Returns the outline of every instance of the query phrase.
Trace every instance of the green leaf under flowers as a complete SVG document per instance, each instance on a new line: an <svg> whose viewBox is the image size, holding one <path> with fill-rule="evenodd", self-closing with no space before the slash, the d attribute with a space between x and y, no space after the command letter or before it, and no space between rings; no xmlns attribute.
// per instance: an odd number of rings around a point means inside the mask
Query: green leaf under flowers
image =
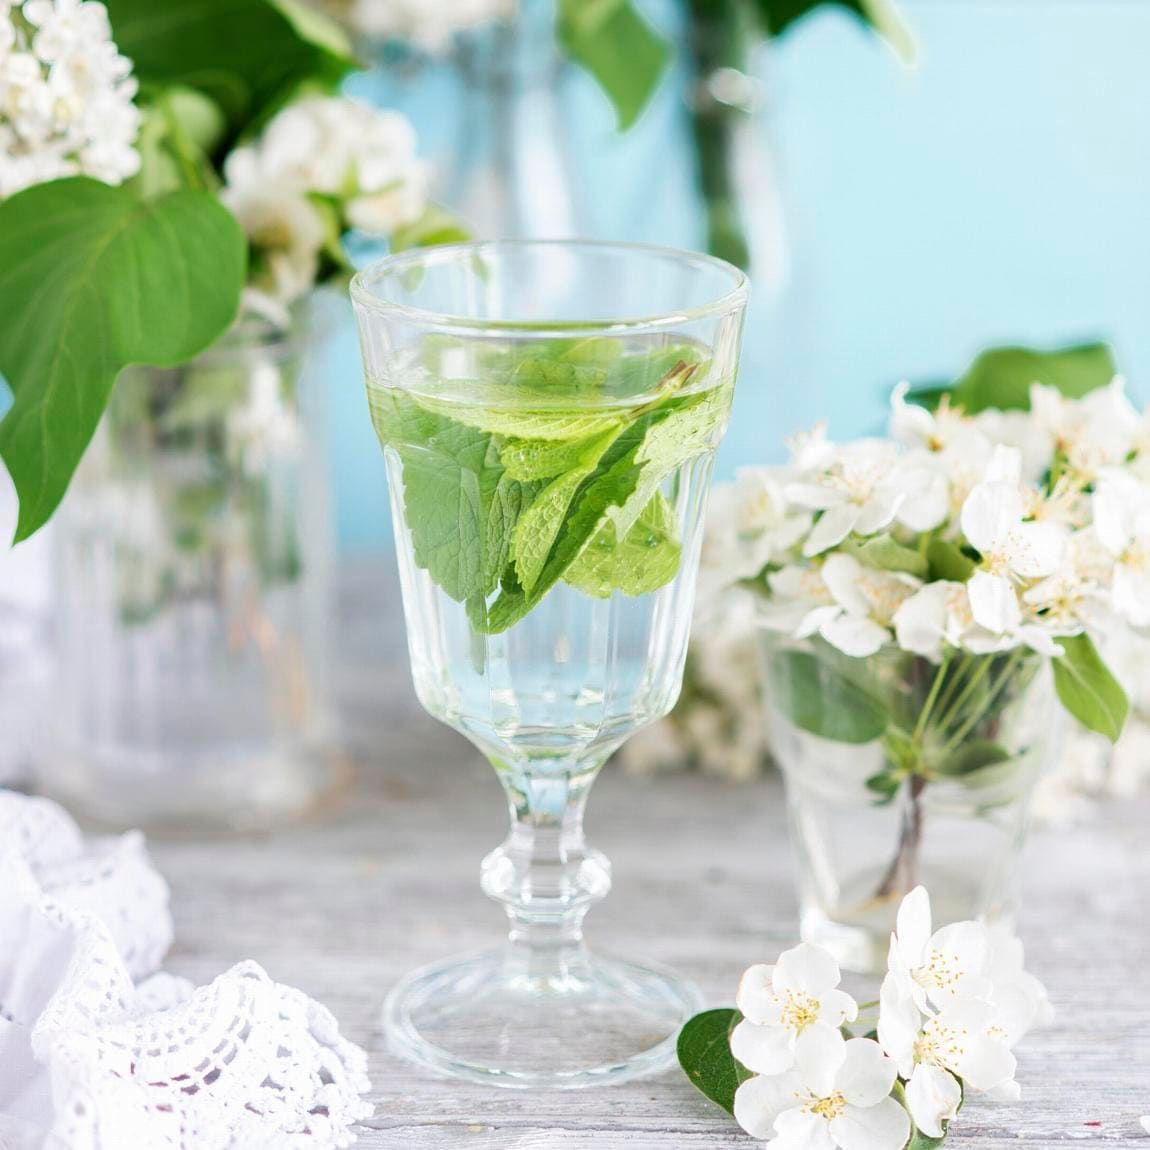
<svg viewBox="0 0 1150 1150"><path fill-rule="evenodd" d="M752 1076L730 1053L730 1034L742 1019L741 1013L732 1007L706 1011L693 1017L685 1024L678 1037L677 1052L679 1063L688 1078L698 1090L728 1113L733 1114L735 1093L741 1084Z"/></svg>
<svg viewBox="0 0 1150 1150"><path fill-rule="evenodd" d="M129 187L113 187L82 177L46 183L20 192L0 205L0 371L14 394L14 404L0 426L0 452L21 498L16 542L29 536L47 520L59 503L100 419L118 371L132 363L172 367L193 357L226 331L237 312L245 276L246 240L234 217L209 193L182 189L145 202Z"/></svg>
<svg viewBox="0 0 1150 1150"><path fill-rule="evenodd" d="M303 83L333 87L355 64L338 30L316 12L306 12L292 0L182 0L178 3L159 3L155 0L105 0L119 51L133 61L134 73L144 89L181 84L208 94L224 110L234 133L267 113Z"/></svg>
<svg viewBox="0 0 1150 1150"><path fill-rule="evenodd" d="M559 0L557 31L560 43L566 53L595 79L614 106L619 129L624 131L633 124L656 88L670 60L670 49L666 41L652 29L630 0Z"/></svg>
<svg viewBox="0 0 1150 1150"><path fill-rule="evenodd" d="M961 377L950 387L942 390L935 384L910 392L907 400L929 407L935 406L942 393L949 394L952 404L960 406L970 415L989 409L1029 410L1031 384L1039 383L1054 387L1067 398L1079 398L1110 383L1118 371L1111 348L1104 342L1092 342L1048 351L1022 347L1005 347L989 349L980 354Z"/></svg>
<svg viewBox="0 0 1150 1150"><path fill-rule="evenodd" d="M617 590L632 597L650 593L670 582L678 571L681 557L678 522L674 509L661 491L656 490L623 538L619 539L614 521L609 519L564 574L564 581L595 598L607 598Z"/></svg>
<svg viewBox="0 0 1150 1150"><path fill-rule="evenodd" d="M1057 639L1064 653L1051 661L1057 693L1064 706L1085 728L1103 735L1112 742L1116 742L1123 729L1130 706L1124 690L1105 664L1088 634Z"/></svg>
<svg viewBox="0 0 1150 1150"><path fill-rule="evenodd" d="M994 766L1009 762L1013 757L1010 751L1000 744L983 740L973 740L964 744L933 767L934 774L943 777L965 779Z"/></svg>
<svg viewBox="0 0 1150 1150"><path fill-rule="evenodd" d="M926 555L928 564L928 576L931 581L943 580L962 583L967 582L978 565L975 561L963 553L959 546L952 542L940 539L932 539L928 546Z"/></svg>
<svg viewBox="0 0 1150 1150"><path fill-rule="evenodd" d="M797 726L812 734L832 741L856 744L868 743L882 736L890 721L886 709L856 683L841 674L826 661L806 652L787 649L770 651L768 679L776 706Z"/></svg>
<svg viewBox="0 0 1150 1150"><path fill-rule="evenodd" d="M761 19L772 36L781 36L810 13L820 8L833 7L846 11L884 37L902 58L910 60L914 58L914 41L892 5L885 0L755 0Z"/></svg>
<svg viewBox="0 0 1150 1150"><path fill-rule="evenodd" d="M859 561L868 566L886 571L911 574L918 578L926 579L929 571L929 559L918 551L900 544L887 532L869 538L861 544L850 544L840 548L855 556Z"/></svg>

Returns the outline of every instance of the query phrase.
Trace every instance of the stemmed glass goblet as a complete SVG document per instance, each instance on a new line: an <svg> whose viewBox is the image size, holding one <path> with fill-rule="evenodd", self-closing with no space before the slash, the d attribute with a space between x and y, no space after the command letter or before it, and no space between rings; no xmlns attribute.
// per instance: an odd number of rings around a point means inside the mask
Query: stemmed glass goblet
<svg viewBox="0 0 1150 1150"><path fill-rule="evenodd" d="M466 735L493 763L512 816L509 836L482 864L482 888L509 914L510 934L504 947L417 970L394 989L384 1010L392 1048L423 1064L468 1079L517 1086L579 1086L628 1078L661 1068L673 1054L676 1032L700 1001L692 984L661 968L594 955L583 943L583 917L610 889L610 864L584 838L582 812L601 766L632 732L669 712L680 688L690 624L703 515L714 452L728 420L747 288L741 271L710 257L665 249L575 241L495 241L402 252L358 274L352 284L371 412L386 458L412 671L418 698L429 713Z"/></svg>

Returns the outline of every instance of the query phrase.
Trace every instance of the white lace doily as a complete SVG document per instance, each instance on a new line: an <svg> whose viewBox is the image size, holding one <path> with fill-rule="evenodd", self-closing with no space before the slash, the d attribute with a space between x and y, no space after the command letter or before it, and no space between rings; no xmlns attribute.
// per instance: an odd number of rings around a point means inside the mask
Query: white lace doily
<svg viewBox="0 0 1150 1150"><path fill-rule="evenodd" d="M372 1112L361 1096L369 1089L364 1052L341 1037L331 1013L298 991L275 983L255 963L241 963L203 988L161 972L136 985L132 977L154 972L171 936L166 884L151 867L139 835L88 844L56 804L0 791L0 1116L0 1150L320 1150L351 1145L350 1126Z"/></svg>

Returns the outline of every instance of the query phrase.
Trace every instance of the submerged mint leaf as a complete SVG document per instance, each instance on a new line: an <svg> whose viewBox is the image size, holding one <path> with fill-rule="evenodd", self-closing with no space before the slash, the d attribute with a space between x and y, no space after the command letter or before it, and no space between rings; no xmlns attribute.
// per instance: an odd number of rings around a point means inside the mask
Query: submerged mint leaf
<svg viewBox="0 0 1150 1150"><path fill-rule="evenodd" d="M691 1018L681 1030L677 1043L677 1054L680 1065L691 1082L698 1090L728 1113L733 1113L735 1093L740 1085L753 1075L735 1059L730 1050L730 1034L742 1019L741 1013L732 1007L706 1011Z"/></svg>
<svg viewBox="0 0 1150 1150"><path fill-rule="evenodd" d="M569 441L507 439L503 442L500 451L502 461L509 474L518 479L528 481L547 479L561 475L570 470L588 470L594 466L623 426L620 421L591 436Z"/></svg>
<svg viewBox="0 0 1150 1150"><path fill-rule="evenodd" d="M682 553L675 510L661 491L656 491L622 540L618 539L615 522L609 519L563 575L566 582L593 597L606 598L616 591L633 596L649 593L671 582L678 570Z"/></svg>
<svg viewBox="0 0 1150 1150"><path fill-rule="evenodd" d="M536 586L555 541L561 530L571 502L580 486L594 466L594 462L588 467L577 468L555 478L541 492L518 522L514 537L514 561L517 578L524 591L531 593Z"/></svg>

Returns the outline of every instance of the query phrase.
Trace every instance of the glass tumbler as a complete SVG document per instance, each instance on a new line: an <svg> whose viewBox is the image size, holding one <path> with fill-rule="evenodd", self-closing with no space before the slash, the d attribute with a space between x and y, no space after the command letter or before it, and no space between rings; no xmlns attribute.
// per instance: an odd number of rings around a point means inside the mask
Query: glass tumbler
<svg viewBox="0 0 1150 1150"><path fill-rule="evenodd" d="M371 415L386 457L411 663L416 692L427 712L467 736L492 763L511 811L509 835L482 863L482 890L505 908L511 925L507 943L491 952L455 958L411 974L389 995L384 1020L391 1048L424 1065L468 1079L511 1086L577 1087L660 1070L673 1056L676 1032L699 1004L696 989L670 971L592 954L583 943L583 917L610 889L610 864L583 837L583 811L599 768L630 734L668 713L679 692L687 644L702 523L713 454L726 426L736 371L747 284L739 270L709 257L671 250L575 241L501 241L440 247L393 256L359 274L353 284Z"/></svg>

